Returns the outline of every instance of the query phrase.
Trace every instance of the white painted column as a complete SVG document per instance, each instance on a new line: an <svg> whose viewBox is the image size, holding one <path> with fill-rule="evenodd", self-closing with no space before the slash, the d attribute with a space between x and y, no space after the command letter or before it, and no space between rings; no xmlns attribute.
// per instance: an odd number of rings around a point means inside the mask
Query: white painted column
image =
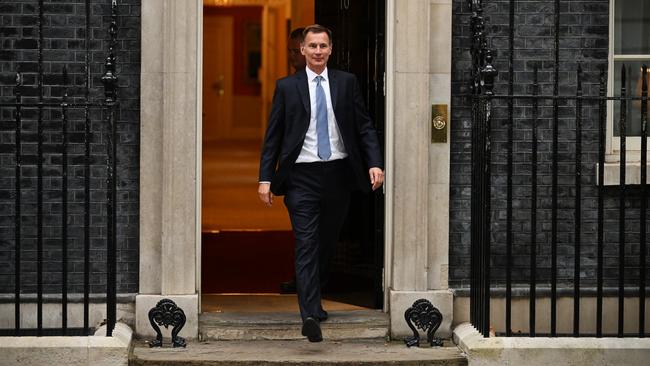
<svg viewBox="0 0 650 366"><path fill-rule="evenodd" d="M430 210L429 214L428 237L429 241L428 262L429 266L428 277L428 284L430 289L448 289L449 224L450 170L450 149L451 85L452 21L452 0L432 0L430 7L430 23L429 100L430 104L444 104L448 105L447 114L448 118L447 143L429 143L429 204ZM429 115L429 133L431 128L431 115Z"/></svg>
<svg viewBox="0 0 650 366"><path fill-rule="evenodd" d="M438 335L449 336L453 310L453 297L448 288L449 205L449 171L450 153L449 134L446 143L431 143L431 104L450 104L451 76L451 33L452 7L451 0L415 0L403 1L389 0L387 11L387 57L387 146L387 235L387 273L392 337L402 337L411 333L404 320L404 312L416 299L427 298L442 312L444 319Z"/></svg>
<svg viewBox="0 0 650 366"><path fill-rule="evenodd" d="M148 320L148 312L160 299L169 298L185 311L187 322L180 335L194 339L198 333L197 248L197 227L199 220L197 179L200 156L196 145L200 140L200 84L202 1L142 0L141 108L140 239L140 293L136 298L136 333L143 335L154 335Z"/></svg>

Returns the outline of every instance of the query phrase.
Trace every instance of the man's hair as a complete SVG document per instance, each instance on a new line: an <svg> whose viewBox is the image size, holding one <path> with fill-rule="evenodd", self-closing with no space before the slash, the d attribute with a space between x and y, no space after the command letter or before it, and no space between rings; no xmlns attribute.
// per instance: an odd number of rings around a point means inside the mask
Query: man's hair
<svg viewBox="0 0 650 366"><path fill-rule="evenodd" d="M302 28L297 28L292 31L291 32L289 38L292 40L297 40L301 42L302 42L304 38L303 35L304 28L300 27Z"/></svg>
<svg viewBox="0 0 650 366"><path fill-rule="evenodd" d="M314 24L309 26L305 27L302 33L303 42L308 33L325 33L327 34L329 39L329 43L332 44L332 31L326 27L316 24Z"/></svg>

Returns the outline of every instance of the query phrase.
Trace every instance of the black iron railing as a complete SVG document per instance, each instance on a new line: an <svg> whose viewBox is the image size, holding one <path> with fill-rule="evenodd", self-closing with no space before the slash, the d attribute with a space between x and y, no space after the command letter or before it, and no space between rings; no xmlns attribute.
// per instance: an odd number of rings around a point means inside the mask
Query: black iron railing
<svg viewBox="0 0 650 366"><path fill-rule="evenodd" d="M117 0L108 0L110 5L109 48L102 80L104 85L105 99L101 101L91 101L91 0L85 0L85 45L84 70L85 76L83 101L73 103L69 94L70 82L67 67L63 68L61 76L61 97L44 97L44 63L43 0L38 0L37 6L38 58L36 81L36 98L23 98L25 74L17 70L14 88L15 101L0 100L0 108L13 110L15 115L14 258L14 294L15 324L13 329L0 329L0 335L85 335L90 333L92 327L89 323L91 260L91 169L95 166L106 168L106 232L105 239L106 261L106 313L107 335L111 337L116 321L116 135L117 85L115 48L117 43ZM44 246L44 222L52 220L54 213L44 211L44 124L54 125L56 121L49 116L59 112L60 144L59 156L61 173L60 198L60 213L55 216L60 218L60 262L61 284L60 293L44 290L44 255L48 254ZM68 229L70 216L68 197L70 193L69 181L70 159L69 152L73 149L84 152L81 164L83 168L83 294L68 294L71 240ZM104 164L96 164L91 157L91 142L93 135L91 128L93 110L105 115L103 132L106 151L106 160ZM30 225L22 208L28 203L20 199L25 192L25 170L36 166L36 203L34 225ZM35 233L35 274L36 280L35 293L26 293L21 286L23 277L32 276L31 270L21 267L25 260L24 253L31 255L31 249L23 246L24 241L28 239L24 232ZM23 140L34 131L23 130L25 113L36 114L36 160L24 161ZM43 327L44 303L55 301L60 297L61 307L61 327ZM68 321L68 305L71 297L83 299L83 326L70 327ZM83 141L71 141L70 122L69 114L75 112L83 113ZM22 328L21 323L23 304L36 301L36 328Z"/></svg>
<svg viewBox="0 0 650 366"><path fill-rule="evenodd" d="M495 328L490 319L491 300L496 296L505 296L505 328L500 336L627 336L648 337L645 327L647 260L646 231L647 189L647 106L648 102L647 67L642 68L640 95L630 96L625 64L620 71L621 88L619 96L607 96L607 79L605 71L601 69L598 83L598 95L586 95L583 86L586 77L579 63L575 74L576 82L574 95L559 95L559 66L560 2L555 0L553 87L552 95L541 95L537 64L533 68L533 78L527 93L515 94L513 77L514 1L510 0L509 65L508 93L504 95L495 94L494 85L497 72L493 65L493 51L488 50L482 0L469 0L472 16L472 138L471 261L470 320L485 337ZM638 103L640 108L640 182L633 187L626 180L626 140L630 121L627 115L627 103ZM617 117L620 138L618 184L615 188L605 186L607 103L621 107ZM519 287L528 297L528 330L513 332L513 286ZM572 298L572 331L563 333L558 330L558 292ZM616 332L604 332L603 319L605 296L618 298ZM594 322L588 326L596 331L587 333L581 330L581 302L586 296L595 297L596 308ZM536 323L538 301L543 297L550 298L549 331L539 333L540 325ZM634 315L639 324L633 332L625 328L625 299L639 301ZM495 123L494 103L505 104L507 113L500 126ZM514 222L529 235L529 241L515 243ZM591 162L584 157L596 155L594 177L585 177L585 168ZM506 140L499 144L494 143L494 126L505 129ZM515 140L517 111L517 119L525 121L525 132ZM525 254L527 259L526 277L513 279L513 270L525 268ZM583 218L584 206L594 207L595 217ZM513 197L514 177L518 178L520 191L518 200ZM494 156L505 156L505 165L495 169ZM540 137L541 119L550 121L550 129L545 123L545 138ZM573 229L559 232L559 224L569 220ZM595 245L594 255L585 254L585 243ZM547 217L549 225L539 227L540 215ZM586 262L596 278L586 278ZM542 117L540 106L553 112ZM573 113L560 117L560 107ZM559 242L565 243L561 257L558 248ZM549 260L540 265L540 254ZM543 166L548 174L541 176L539 171ZM616 254L606 250L616 245ZM612 226L618 231L612 240ZM638 200L638 209L629 203ZM573 123L560 123L571 118ZM565 259L561 267L558 258ZM592 128L584 128L587 121ZM522 187L523 177L528 182ZM520 207L513 208L513 201Z"/></svg>

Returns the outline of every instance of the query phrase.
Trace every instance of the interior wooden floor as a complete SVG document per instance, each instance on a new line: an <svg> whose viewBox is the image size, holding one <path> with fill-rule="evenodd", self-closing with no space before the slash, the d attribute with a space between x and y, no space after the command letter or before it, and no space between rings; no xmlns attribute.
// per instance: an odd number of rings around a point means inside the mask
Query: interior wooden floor
<svg viewBox="0 0 650 366"><path fill-rule="evenodd" d="M261 140L240 140L236 141L203 141L202 191L202 231L237 230L291 230L290 222L284 205L281 198L276 198L272 207L265 206L259 199L257 194L259 161Z"/></svg>
<svg viewBox="0 0 650 366"><path fill-rule="evenodd" d="M202 312L299 312L296 295L266 294L203 294L201 298L201 306ZM327 311L349 311L366 309L366 308L332 300L322 299L323 308Z"/></svg>
<svg viewBox="0 0 650 366"><path fill-rule="evenodd" d="M261 140L241 140L237 141L203 141L202 209L202 269L201 278L203 295L201 300L203 312L298 312L296 295L282 295L278 294L280 282L291 280L293 274L293 239L290 232L291 228L287 212L281 197L276 198L273 207L266 207L257 196L259 160ZM355 289L343 291L339 289L334 292L324 294L323 305L326 310L357 310L365 308L345 303L343 301L366 305L362 296L355 293Z"/></svg>

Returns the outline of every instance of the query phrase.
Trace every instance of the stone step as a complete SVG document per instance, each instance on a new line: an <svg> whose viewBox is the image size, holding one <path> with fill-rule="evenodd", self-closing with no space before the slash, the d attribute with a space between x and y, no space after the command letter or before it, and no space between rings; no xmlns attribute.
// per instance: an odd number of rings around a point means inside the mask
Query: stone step
<svg viewBox="0 0 650 366"><path fill-rule="evenodd" d="M206 340L229 341L236 340L301 340L305 338L301 333L301 320L298 314L294 313L282 312L284 313L204 313L199 316L199 340ZM330 311L329 319L321 323L321 327L324 339L333 340L368 339L387 339L389 332L389 319L387 314L377 310L357 310L353 311Z"/></svg>
<svg viewBox="0 0 650 366"><path fill-rule="evenodd" d="M305 340L293 341L260 340L256 341L215 341L189 342L186 348L169 348L168 343L165 348L150 348L143 342L137 342L131 352L129 362L130 366L210 366L233 365L242 366L257 365L317 365L321 366L374 365L402 365L407 366L426 365L464 366L468 364L467 360L457 347L452 344L434 348L408 348L401 342L387 342L379 340L363 340L341 341L325 340L319 343L311 343Z"/></svg>

